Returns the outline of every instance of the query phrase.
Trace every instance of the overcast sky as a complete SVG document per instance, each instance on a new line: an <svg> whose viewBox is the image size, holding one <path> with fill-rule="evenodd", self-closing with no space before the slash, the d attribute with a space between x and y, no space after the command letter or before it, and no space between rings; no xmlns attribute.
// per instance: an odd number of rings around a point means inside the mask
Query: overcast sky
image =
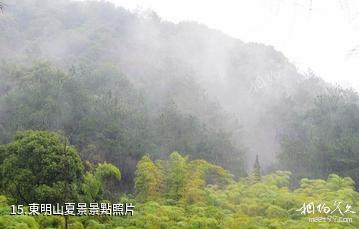
<svg viewBox="0 0 359 229"><path fill-rule="evenodd" d="M177 23L184 20L196 21L205 24L209 27L220 30L232 36L247 42L251 41L265 43L273 46L278 50L282 52L295 64L302 70L311 69L319 76L332 83L337 83L346 87L352 87L359 90L359 1L354 0L226 0L109 0L117 5L132 10L143 10L152 9L163 19ZM357 46L357 51L351 52Z"/></svg>

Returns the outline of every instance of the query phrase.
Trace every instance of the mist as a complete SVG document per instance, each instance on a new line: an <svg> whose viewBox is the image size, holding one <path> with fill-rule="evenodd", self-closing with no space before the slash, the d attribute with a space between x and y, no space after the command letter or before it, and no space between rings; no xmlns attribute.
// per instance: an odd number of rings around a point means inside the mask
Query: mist
<svg viewBox="0 0 359 229"><path fill-rule="evenodd" d="M107 1L37 0L0 1L0 88L0 228L77 228L81 229L108 228L220 229L281 228L359 228L359 194L359 96L356 90L327 82L312 69L304 70L274 46L249 39L250 35L238 37L197 21L168 21L164 15L152 10L129 10ZM337 74L337 79L343 76L350 77L355 71L344 69ZM329 52L340 45L333 44L323 56L336 54ZM314 58L318 50L308 50L308 58ZM258 0L246 14L256 11ZM340 60L337 66L328 66L327 70L341 68ZM272 36L279 36L283 32L274 30ZM313 46L308 45L300 52L304 53ZM235 10L224 7L229 14ZM228 24L237 26L235 19ZM246 20L241 25L251 25ZM324 27L331 23L323 22Z"/></svg>
<svg viewBox="0 0 359 229"><path fill-rule="evenodd" d="M67 73L74 69L79 72L83 66L91 71L109 64L128 80L131 87L145 99L145 109L149 111L149 116L157 116L170 104L187 117L193 117L202 125L209 129L227 136L234 150L230 154L234 157L243 158L244 162L241 166L248 173L251 169L256 155L258 155L264 172L278 168L277 156L282 150L283 133L290 127L289 113L305 112L312 107L317 96L328 93L329 88L335 88L310 72L300 73L295 65L290 62L283 54L272 47L258 43L245 42L196 22L180 22L176 24L163 20L154 11L130 11L107 2L86 1L82 2L36 0L38 1L13 1L7 3L6 10L1 17L0 59L4 67L15 63L29 66L35 62L45 61ZM3 80L0 89L2 94L10 92L14 79ZM104 79L98 81L98 86L105 85L103 90L120 90ZM58 125L52 129L66 129L60 120ZM169 148L156 153L167 156ZM287 100L294 100L292 106L286 107ZM0 77L6 78L6 69ZM220 165L226 166L223 160ZM141 155L146 152L136 152ZM3 142L9 140L4 137Z"/></svg>

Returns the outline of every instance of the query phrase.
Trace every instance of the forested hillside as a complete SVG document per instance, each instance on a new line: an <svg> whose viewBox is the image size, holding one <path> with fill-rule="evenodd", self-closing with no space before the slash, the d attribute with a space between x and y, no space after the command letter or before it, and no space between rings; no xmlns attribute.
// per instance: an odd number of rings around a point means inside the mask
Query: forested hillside
<svg viewBox="0 0 359 229"><path fill-rule="evenodd" d="M132 12L105 2L85 1L13 0L7 1L0 17L0 142L0 214L8 216L9 206L15 203L27 204L36 201L59 203L70 200L87 202L107 200L112 202L120 200L136 203L138 214L132 217L96 218L87 217L70 219L73 228L309 228L308 219L295 210L312 201L325 202L330 206L337 200L349 204L358 213L359 157L359 99L357 92L328 84L310 71L302 73L273 47L255 43L247 43L195 22L183 22L176 24L162 20L155 12L147 11ZM0 216L0 228L60 228L64 219L60 217ZM348 224L330 224L324 224L344 229ZM352 213L354 229L359 219ZM65 198L61 193L71 193Z"/></svg>
<svg viewBox="0 0 359 229"><path fill-rule="evenodd" d="M108 160L115 163L124 169L124 180L131 182L136 163L144 153L149 153L160 159L176 149L194 158L206 159L228 167L238 175L245 173L244 160L244 148L229 127L237 131L239 127L234 118L227 115L216 101L210 100L204 89L200 87L188 65L172 57L158 57L151 56L162 51L150 52L155 42L146 33L149 28L147 23L154 23L153 16L137 15L105 3L70 3L25 1L10 4L1 19L1 27L5 36L1 36L2 84L1 91L2 99L0 107L1 117L1 142L8 142L16 131L31 129L63 131L78 148L82 157L87 160L96 161ZM73 13L66 15L69 11L61 7L69 7ZM157 26L167 25L158 20ZM144 33L132 31L143 29ZM143 39L148 36L148 45ZM54 18L54 12L60 14ZM169 24L173 29L176 25ZM69 15L76 18L69 19ZM54 23L59 25L48 26Z"/></svg>

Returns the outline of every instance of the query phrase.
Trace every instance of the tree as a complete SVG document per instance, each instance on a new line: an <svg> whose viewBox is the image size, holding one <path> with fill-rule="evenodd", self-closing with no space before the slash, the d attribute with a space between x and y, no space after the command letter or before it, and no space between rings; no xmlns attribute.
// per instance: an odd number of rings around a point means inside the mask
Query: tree
<svg viewBox="0 0 359 229"><path fill-rule="evenodd" d="M153 163L148 154L142 157L142 158L138 163L136 167L137 169L135 173L135 188L138 200L143 201L145 201L149 199L153 200L159 197L159 191L160 175L158 167Z"/></svg>
<svg viewBox="0 0 359 229"><path fill-rule="evenodd" d="M261 181L261 174L260 169L261 169L259 161L258 154L256 156L255 162L253 167L253 171L251 173L249 177L251 183L255 183Z"/></svg>
<svg viewBox="0 0 359 229"><path fill-rule="evenodd" d="M181 156L178 152L173 152L169 157L168 165L167 169L167 181L166 183L168 196L169 198L174 200L178 200L183 197L187 172L188 164L187 162L188 158L186 157Z"/></svg>
<svg viewBox="0 0 359 229"><path fill-rule="evenodd" d="M41 203L63 203L64 201L77 200L77 195L78 187L83 177L83 166L79 156L75 148L67 144L63 144L63 138L60 134L43 131L24 131L16 134L12 142L3 146L4 161L0 161L1 165L1 186L5 193L10 197L18 204Z"/></svg>
<svg viewBox="0 0 359 229"><path fill-rule="evenodd" d="M315 99L310 109L294 118L282 138L282 149L278 156L279 161L283 168L292 171L294 180L297 181L304 177L315 178L324 178L333 173L352 177L358 186L359 176L358 177L359 160L359 99L357 93L352 91L339 88L329 89L326 93L319 96Z"/></svg>
<svg viewBox="0 0 359 229"><path fill-rule="evenodd" d="M188 163L188 168L186 174L183 199L189 203L198 203L204 200L206 196L204 188L209 185L216 186L221 188L227 186L228 184L233 182L233 178L231 174L227 171L221 167L213 164L211 164L204 160L195 160Z"/></svg>
<svg viewBox="0 0 359 229"><path fill-rule="evenodd" d="M84 177L84 181L82 185L82 195L81 197L82 201L89 203L95 201L100 201L104 199L111 199L113 200L118 197L116 190L114 190L112 183L121 180L121 173L119 169L115 166L109 163L104 162L97 165L96 170L87 172Z"/></svg>
<svg viewBox="0 0 359 229"><path fill-rule="evenodd" d="M100 181L101 185L101 192L104 198L108 200L116 201L118 197L117 194L118 194L117 189L115 183L121 180L121 174L120 169L112 164L104 162L104 163L99 163L94 172L94 177L95 175L96 179Z"/></svg>

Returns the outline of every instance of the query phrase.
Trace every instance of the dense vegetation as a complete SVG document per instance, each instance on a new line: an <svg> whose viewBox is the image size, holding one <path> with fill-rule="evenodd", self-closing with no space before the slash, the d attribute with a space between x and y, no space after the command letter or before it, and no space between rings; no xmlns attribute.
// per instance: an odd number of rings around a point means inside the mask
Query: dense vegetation
<svg viewBox="0 0 359 229"><path fill-rule="evenodd" d="M163 157L175 150L179 150L195 158L200 158L226 165L236 171L243 170L243 161L239 149L235 148L226 132L208 127L192 116L181 114L173 103L169 101L155 113L153 109L140 92L134 89L122 74L113 66L105 66L92 71L72 69L70 73L65 74L46 63L40 63L29 68L15 67L10 67L3 72L3 82L14 85L1 98L0 105L1 121L0 139L6 143L16 131L32 129L40 130L63 131L65 135L69 137L70 142L76 146L84 160L95 162L110 161L123 169L123 178L126 185L131 185L136 162L147 152L157 158Z"/></svg>
<svg viewBox="0 0 359 229"><path fill-rule="evenodd" d="M165 160L152 161L147 154L137 164L135 183L135 195L121 195L118 201L126 202L135 204L136 210L134 216L115 216L111 217L99 216L72 216L69 220L69 228L241 228L309 228L316 227L315 223L308 222L308 218L320 216L347 217L353 218L351 223L321 223L321 228L339 228L358 227L359 194L354 189L354 182L349 178L343 178L333 174L329 176L327 180L316 180L302 179L298 188L294 190L289 190L290 178L290 172L280 171L264 176L254 170L250 175L237 181L233 180L233 176L221 167L209 163L203 160L196 160L190 161L175 151ZM76 178L84 178L77 185L77 191L71 190L72 197L66 200L94 202L108 200L104 194L112 188L105 185L104 179L113 178L117 181L120 177L120 172L111 164L100 164L94 169L90 169L85 176L78 174ZM9 216L9 208L5 196L0 196L1 206L0 228L62 228L65 219L60 216ZM64 146L60 142L60 135L43 132L25 132L19 134L13 142L6 146L2 151L14 156L23 151L23 147L13 147L21 141L25 147L32 147L37 152L47 144L46 140L53 140L55 147ZM32 197L38 200L44 197L55 200L56 192L40 192L31 193ZM302 205L313 201L316 207L321 204L322 208L316 208L315 213L308 213L302 214ZM50 186L41 184L44 190L58 189L58 183L54 183ZM41 179L43 175L30 170L27 175ZM19 197L13 192L8 192L10 201ZM335 211L336 201L342 202L340 206L343 216L339 210ZM26 184L15 176L14 183ZM2 165L7 165L12 160L10 156ZM59 158L66 159L64 152L58 154ZM42 168L55 170L51 164ZM6 174L8 168L2 167L2 175ZM66 180L70 185L74 185L76 180ZM63 170L54 172L54 174L64 174ZM330 208L330 212L324 212L324 207ZM38 157L43 159L40 163L47 161L45 157ZM56 200L64 204L65 200ZM19 170L19 175L26 172ZM18 151L13 152L14 148Z"/></svg>
<svg viewBox="0 0 359 229"><path fill-rule="evenodd" d="M285 130L282 130L282 143L283 149L279 156L279 160L285 169L290 169L296 177L309 177L324 178L327 174L334 173L352 177L358 185L359 179L359 114L358 97L355 92L336 88L328 90L328 93L315 98L311 107L306 112L298 112L294 114L293 110L297 110L298 106L293 100L286 101L286 113L292 115L291 122Z"/></svg>
<svg viewBox="0 0 359 229"><path fill-rule="evenodd" d="M353 223L308 223L308 217L295 210L313 200L318 204L324 202L332 207L334 201L348 203L358 212L359 158L359 98L356 92L327 84L311 72L301 73L280 53L269 46L244 42L193 22L174 24L162 20L153 12L130 12L106 2L83 2L34 0L7 1L5 11L0 17L0 228L60 228L65 219L61 217L8 216L12 204L27 204L33 202L63 203L67 201L90 201L131 202L136 205L135 215L131 217L69 217L70 228L294 228L359 227L357 214L347 214L353 218Z"/></svg>

